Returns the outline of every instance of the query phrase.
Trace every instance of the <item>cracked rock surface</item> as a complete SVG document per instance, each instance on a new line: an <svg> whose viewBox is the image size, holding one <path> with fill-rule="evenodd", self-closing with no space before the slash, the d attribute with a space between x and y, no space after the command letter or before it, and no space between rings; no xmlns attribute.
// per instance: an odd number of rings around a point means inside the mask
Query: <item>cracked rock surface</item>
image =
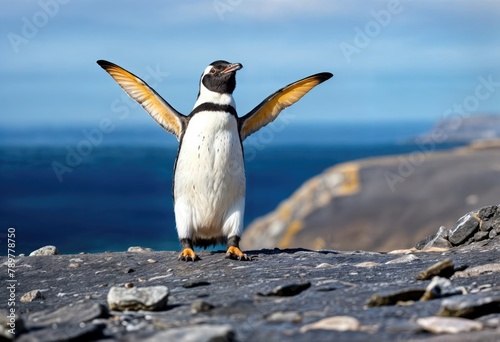
<svg viewBox="0 0 500 342"><path fill-rule="evenodd" d="M151 251L71 255L25 256L16 258L16 324L20 329L17 336L19 341L163 341L167 339L210 341L399 341L403 340L422 341L448 337L453 341L498 341L500 316L500 236L437 252L410 250L403 251L399 254L364 252L315 251L299 249L247 251L255 260L246 262L224 259L224 252L200 252L201 262L178 262L176 252L157 252ZM107 299L112 287L123 288L125 293L139 289L162 289L163 294L168 293L168 301L153 310L144 310L147 306L121 311L110 309ZM449 258L455 267L447 275L453 287L462 289L455 294L439 296L440 290L428 300L419 301L432 279L416 280L417 275ZM9 340L7 312L2 312L0 339ZM19 301L21 295L37 289L44 296L30 302ZM7 276L7 258L0 257L0 279L5 283ZM378 297L392 299L374 307L369 299ZM440 322L454 322L453 329L440 329ZM10 291L4 285L0 289L0 298L7 298ZM440 319L451 316L464 319ZM79 267L72 266L77 258ZM147 296L148 291L138 291Z"/></svg>

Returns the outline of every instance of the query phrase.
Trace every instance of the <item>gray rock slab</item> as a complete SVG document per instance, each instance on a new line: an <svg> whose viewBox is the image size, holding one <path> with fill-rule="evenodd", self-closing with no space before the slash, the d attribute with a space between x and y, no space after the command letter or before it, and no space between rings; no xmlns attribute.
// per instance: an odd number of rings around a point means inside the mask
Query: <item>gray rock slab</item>
<svg viewBox="0 0 500 342"><path fill-rule="evenodd" d="M58 342L94 341L102 337L105 326L104 324L76 324L67 323L65 324L55 324L49 327L42 329L34 330L26 334L21 335L16 341L23 342Z"/></svg>
<svg viewBox="0 0 500 342"><path fill-rule="evenodd" d="M33 313L28 316L28 323L32 326L45 326L54 324L71 323L78 324L88 322L96 318L105 317L108 315L108 309L103 304L89 301L84 303L76 303L67 305L54 310L45 310Z"/></svg>
<svg viewBox="0 0 500 342"><path fill-rule="evenodd" d="M500 292L486 292L486 293L463 296L458 296L443 300L440 311L439 311L438 315L443 316L473 318L479 317L494 313L500 313Z"/></svg>
<svg viewBox="0 0 500 342"><path fill-rule="evenodd" d="M238 341L283 341L287 342L308 341L407 341L433 337L432 333L423 333L416 323L417 318L436 316L445 300L458 298L480 308L485 304L482 298L498 296L500 277L496 261L500 259L500 235L491 240L485 240L439 252L413 252L418 258L399 263L386 263L402 255L359 251L348 251L292 249L277 249L246 251L255 260L245 263L224 258L225 251L198 251L202 260L195 263L182 263L177 260L178 252L108 253L76 255L58 255L51 257L19 257L16 261L16 278L19 284L16 300L16 313L26 325L25 340L43 332L46 337L53 327L58 335L65 327L96 326L84 338L74 336L73 340L138 341L165 336L195 336L197 327L227 327L219 333L212 331L214 338L233 338ZM425 290L431 280L416 280L414 275L445 259L451 259L455 265L468 266L451 279L453 286L465 288L478 293L441 298L420 302L416 296L404 297L382 306L369 307L365 304L373 295L396 294L412 289ZM125 288L126 283L133 289L148 287L164 286L169 289L168 304L160 311L108 311L107 296L112 287ZM357 330L348 330L300 329L304 326L330 317L351 316L361 323ZM293 296L261 296L257 294L306 283L311 284L308 288ZM491 332L493 321L481 330L454 334L455 341L463 341L462 336L471 336L482 341ZM21 295L32 289L40 289L46 300L26 303L19 300ZM333 329L342 328L337 319L323 322ZM482 307L478 318L466 317L475 321L493 312ZM9 298L9 290L3 285L0 289L0 298ZM200 310L202 301L215 306L208 311ZM205 286L184 287L183 284L199 284L203 282L211 283ZM0 257L0 265L6 262L7 257ZM67 267L76 261L80 267ZM136 270L130 273L122 272L128 268ZM149 259L158 261L150 264Z"/></svg>
<svg viewBox="0 0 500 342"><path fill-rule="evenodd" d="M450 229L449 234L448 240L454 245L458 245L462 243L474 234L479 228L480 222L476 216L472 213L468 213L459 219Z"/></svg>

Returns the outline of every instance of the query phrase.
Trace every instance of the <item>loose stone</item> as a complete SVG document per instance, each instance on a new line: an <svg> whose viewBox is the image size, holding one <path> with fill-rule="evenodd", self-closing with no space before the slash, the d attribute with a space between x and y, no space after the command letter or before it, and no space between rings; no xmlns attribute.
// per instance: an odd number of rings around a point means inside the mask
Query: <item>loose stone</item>
<svg viewBox="0 0 500 342"><path fill-rule="evenodd" d="M448 240L449 230L445 226L441 226L436 234L429 236L425 239L416 244L416 248L420 250L427 250L433 248L443 248L448 249L452 247L452 244Z"/></svg>
<svg viewBox="0 0 500 342"><path fill-rule="evenodd" d="M310 324L305 325L301 327L300 332L304 333L310 330L320 329L321 330L349 331L350 330L359 330L360 326L360 322L356 318L349 316L332 316L334 317L329 317Z"/></svg>
<svg viewBox="0 0 500 342"><path fill-rule="evenodd" d="M29 256L42 256L57 255L60 253L59 252L55 246L49 245L40 248L30 253Z"/></svg>
<svg viewBox="0 0 500 342"><path fill-rule="evenodd" d="M21 302L32 302L36 300L44 300L45 298L40 290L32 290L32 291L25 293L20 299Z"/></svg>
<svg viewBox="0 0 500 342"><path fill-rule="evenodd" d="M476 216L472 213L468 213L458 220L455 224L450 230L448 240L454 245L458 245L464 242L478 230L480 222Z"/></svg>
<svg viewBox="0 0 500 342"><path fill-rule="evenodd" d="M448 278L452 276L454 272L454 265L452 259L446 259L436 263L425 270L419 273L416 277L417 280L426 280L430 279L435 276L445 277Z"/></svg>
<svg viewBox="0 0 500 342"><path fill-rule="evenodd" d="M265 319L270 322L277 323L287 322L292 323L297 323L301 321L302 320L302 316L299 312L293 311L281 311L277 312L274 312L265 316Z"/></svg>
<svg viewBox="0 0 500 342"><path fill-rule="evenodd" d="M191 311L192 313L207 312L214 308L214 305L202 300L195 300L191 305Z"/></svg>
<svg viewBox="0 0 500 342"><path fill-rule="evenodd" d="M128 248L127 251L128 252L140 253L151 252L154 250L150 248L146 248L139 246L132 246Z"/></svg>
<svg viewBox="0 0 500 342"><path fill-rule="evenodd" d="M138 287L128 288L118 287L114 286L110 290L107 297L108 304L111 310L116 310L120 311L129 310L135 311L140 310L145 310L152 311L165 309L167 302L169 291L166 286L156 286L137 288Z"/></svg>
<svg viewBox="0 0 500 342"><path fill-rule="evenodd" d="M368 306L373 307L377 306L394 305L400 302L413 301L417 301L424 295L425 291L424 289L416 288L411 288L409 289L405 289L393 292L390 292L372 295L367 304Z"/></svg>
<svg viewBox="0 0 500 342"><path fill-rule="evenodd" d="M479 322L472 320L461 318L441 317L429 317L419 318L416 323L425 330L437 334L450 333L455 334L463 332L467 332L477 330L481 330L484 326Z"/></svg>
<svg viewBox="0 0 500 342"><path fill-rule="evenodd" d="M427 287L425 292L420 301L424 301L433 299L438 298L450 296L463 294L463 291L459 288L454 287L449 279L435 276L432 280Z"/></svg>
<svg viewBox="0 0 500 342"><path fill-rule="evenodd" d="M477 231L474 235L473 237L474 241L481 241L489 237L489 232L487 231Z"/></svg>

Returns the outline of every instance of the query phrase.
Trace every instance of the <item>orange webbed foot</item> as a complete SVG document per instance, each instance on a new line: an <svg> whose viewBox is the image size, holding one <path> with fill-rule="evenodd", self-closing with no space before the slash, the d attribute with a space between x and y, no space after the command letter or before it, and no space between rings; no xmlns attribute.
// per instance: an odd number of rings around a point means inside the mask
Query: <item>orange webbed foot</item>
<svg viewBox="0 0 500 342"><path fill-rule="evenodd" d="M178 260L181 261L196 261L201 260L199 256L194 252L192 248L184 248L182 252L179 255Z"/></svg>
<svg viewBox="0 0 500 342"><path fill-rule="evenodd" d="M251 261L252 259L242 252L239 248L240 247L233 246L229 246L226 253L226 258L235 260L246 261Z"/></svg>

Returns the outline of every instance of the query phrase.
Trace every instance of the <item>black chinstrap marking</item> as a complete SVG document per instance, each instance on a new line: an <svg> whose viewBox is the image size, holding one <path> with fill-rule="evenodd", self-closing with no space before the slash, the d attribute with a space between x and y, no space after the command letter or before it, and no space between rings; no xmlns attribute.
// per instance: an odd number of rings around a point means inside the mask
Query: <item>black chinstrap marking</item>
<svg viewBox="0 0 500 342"><path fill-rule="evenodd" d="M233 106L229 105L225 105L208 102L206 102L199 105L195 108L194 108L190 114L190 116L192 116L200 112L208 111L215 112L225 112L229 113L234 116L237 117L237 113L235 108Z"/></svg>

